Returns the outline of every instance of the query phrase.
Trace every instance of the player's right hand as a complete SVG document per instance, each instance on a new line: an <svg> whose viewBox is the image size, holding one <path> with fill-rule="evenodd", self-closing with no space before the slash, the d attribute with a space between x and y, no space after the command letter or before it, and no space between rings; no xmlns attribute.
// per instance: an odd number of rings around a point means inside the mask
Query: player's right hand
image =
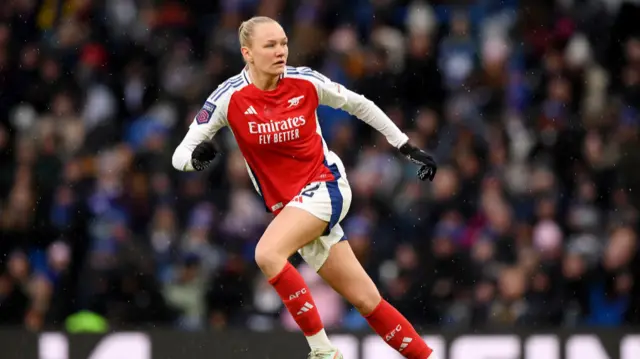
<svg viewBox="0 0 640 359"><path fill-rule="evenodd" d="M423 181L427 180L433 181L437 171L437 164L435 160L431 155L407 142L399 148L400 152L413 162L421 166L418 171L418 178Z"/></svg>
<svg viewBox="0 0 640 359"><path fill-rule="evenodd" d="M193 168L197 171L201 171L207 168L208 166L218 153L212 141L204 141L197 145L192 154L191 160Z"/></svg>

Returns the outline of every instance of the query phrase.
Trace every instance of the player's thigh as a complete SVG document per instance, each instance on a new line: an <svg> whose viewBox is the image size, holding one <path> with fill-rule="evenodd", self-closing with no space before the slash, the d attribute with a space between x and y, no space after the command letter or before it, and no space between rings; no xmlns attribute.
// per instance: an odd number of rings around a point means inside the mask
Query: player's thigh
<svg viewBox="0 0 640 359"><path fill-rule="evenodd" d="M313 183L304 188L300 194L293 199L287 206L303 209L307 211L327 223L325 231L316 239L299 249L299 252L302 257L314 270L318 271L328 257L331 247L345 238L344 232L339 224L346 215L351 203L351 190L348 183L343 176L334 181Z"/></svg>
<svg viewBox="0 0 640 359"><path fill-rule="evenodd" d="M263 270L270 262L269 256L277 255L273 260L278 260L283 256L288 257L296 251L329 234L334 226L345 216L351 201L351 193L345 178L338 178L337 180L326 182L313 182L303 188L298 195L289 202L270 224L257 245L256 252L256 260Z"/></svg>
<svg viewBox="0 0 640 359"><path fill-rule="evenodd" d="M318 274L336 291L352 304L359 311L365 315L371 313L380 302L382 298L374 282L366 272L358 260L350 246L347 240L343 240L332 246L328 257L321 268L319 269Z"/></svg>
<svg viewBox="0 0 640 359"><path fill-rule="evenodd" d="M322 235L327 226L327 222L322 220L308 212L299 208L287 206L274 218L265 231L259 241L256 248L256 260L260 263L268 260L274 257L283 257L288 258L300 248Z"/></svg>

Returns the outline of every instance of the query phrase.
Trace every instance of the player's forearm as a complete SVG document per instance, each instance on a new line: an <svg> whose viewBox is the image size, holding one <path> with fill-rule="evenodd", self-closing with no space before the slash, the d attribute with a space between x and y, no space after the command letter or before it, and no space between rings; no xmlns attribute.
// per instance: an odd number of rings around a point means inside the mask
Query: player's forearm
<svg viewBox="0 0 640 359"><path fill-rule="evenodd" d="M384 135L389 143L394 147L398 148L408 142L408 136L399 129L396 125L375 103L361 95L346 89L347 95L347 101L343 108L347 112L357 117Z"/></svg>
<svg viewBox="0 0 640 359"><path fill-rule="evenodd" d="M191 150L182 144L175 149L172 159L172 164L174 168L180 171L184 171L188 172L195 171L193 167L191 162L192 150Z"/></svg>
<svg viewBox="0 0 640 359"><path fill-rule="evenodd" d="M180 171L196 171L192 164L192 154L197 145L208 139L207 134L195 129L198 127L192 127L188 132L180 144L174 152L172 159L172 164L174 168Z"/></svg>

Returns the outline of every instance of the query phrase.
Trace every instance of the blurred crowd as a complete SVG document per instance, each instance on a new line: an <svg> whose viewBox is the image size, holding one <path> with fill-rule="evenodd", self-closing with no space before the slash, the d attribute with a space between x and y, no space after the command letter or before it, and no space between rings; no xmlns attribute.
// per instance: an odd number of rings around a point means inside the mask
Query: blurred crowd
<svg viewBox="0 0 640 359"><path fill-rule="evenodd" d="M217 0L4 0L0 2L0 323L37 330L62 327L69 316L82 310L99 314L114 328L172 327L187 330L234 327L262 330L296 326L253 262L253 248L271 218L250 184L244 164L228 130L215 137L225 155L204 173L182 173L171 168L171 155L206 98L217 85L243 68L236 31L241 21L257 13L279 19L290 37L290 65L311 67L376 102L419 145L436 154L440 167L434 183L417 182L415 165L397 155L380 134L344 112L323 107L318 111L328 146L344 160L355 197L350 213L343 223L353 249L386 297L420 327L474 328L512 326L542 327L640 324L640 260L638 242L640 195L640 143L640 6L637 1L613 0ZM310 285L327 328L366 329L366 322L297 257L293 258Z"/></svg>

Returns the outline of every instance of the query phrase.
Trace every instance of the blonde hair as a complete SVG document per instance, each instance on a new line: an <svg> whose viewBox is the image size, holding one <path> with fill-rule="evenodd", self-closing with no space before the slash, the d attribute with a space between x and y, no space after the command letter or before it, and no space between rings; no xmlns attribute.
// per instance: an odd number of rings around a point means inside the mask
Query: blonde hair
<svg viewBox="0 0 640 359"><path fill-rule="evenodd" d="M242 22L239 28L238 33L240 43L241 47L250 46L252 36L253 36L256 25L264 23L276 22L275 20L269 17L263 16L256 16Z"/></svg>

